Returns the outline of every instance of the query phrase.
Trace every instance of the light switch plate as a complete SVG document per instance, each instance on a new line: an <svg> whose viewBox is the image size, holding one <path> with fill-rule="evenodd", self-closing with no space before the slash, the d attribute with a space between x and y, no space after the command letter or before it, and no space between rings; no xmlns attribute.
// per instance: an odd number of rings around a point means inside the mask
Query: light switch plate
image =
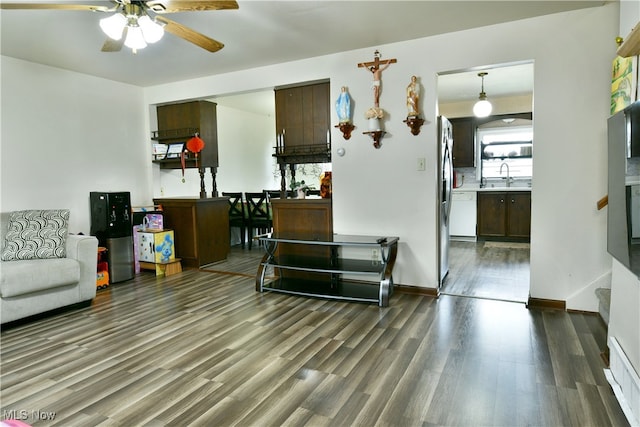
<svg viewBox="0 0 640 427"><path fill-rule="evenodd" d="M420 171L425 171L426 166L426 162L425 158L422 157L417 159L417 170Z"/></svg>

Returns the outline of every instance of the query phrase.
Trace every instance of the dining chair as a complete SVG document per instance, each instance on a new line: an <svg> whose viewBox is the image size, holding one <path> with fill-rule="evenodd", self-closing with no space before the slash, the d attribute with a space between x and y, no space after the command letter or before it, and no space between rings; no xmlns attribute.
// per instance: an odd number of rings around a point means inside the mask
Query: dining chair
<svg viewBox="0 0 640 427"><path fill-rule="evenodd" d="M251 250L254 234L254 230L258 230L259 233L266 233L272 229L272 219L270 213L269 204L267 198L267 193L263 191L264 192L245 192L245 199L247 204L248 214L248 246Z"/></svg>
<svg viewBox="0 0 640 427"><path fill-rule="evenodd" d="M281 191L279 190L263 190L263 191L267 196L267 201L269 201L272 199L280 199L281 197Z"/></svg>
<svg viewBox="0 0 640 427"><path fill-rule="evenodd" d="M240 235L241 247L244 249L246 233L248 226L248 218L242 192L222 192L222 197L229 197L229 227L238 227L240 230Z"/></svg>

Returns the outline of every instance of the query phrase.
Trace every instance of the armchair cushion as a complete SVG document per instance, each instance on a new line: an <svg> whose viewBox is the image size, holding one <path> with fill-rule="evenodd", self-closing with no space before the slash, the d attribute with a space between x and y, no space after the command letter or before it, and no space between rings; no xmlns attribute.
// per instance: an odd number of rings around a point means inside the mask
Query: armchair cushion
<svg viewBox="0 0 640 427"><path fill-rule="evenodd" d="M2 298L13 297L30 293L68 285L76 285L80 280L80 264L76 259L64 258L59 259L39 260L27 260L20 262L5 263L2 267L2 273L0 276L0 295Z"/></svg>
<svg viewBox="0 0 640 427"><path fill-rule="evenodd" d="M57 258L64 258L66 254L66 241L68 230L69 210L65 209L57 210L28 210L11 212L7 231L5 235L1 257L1 261L27 260Z"/></svg>

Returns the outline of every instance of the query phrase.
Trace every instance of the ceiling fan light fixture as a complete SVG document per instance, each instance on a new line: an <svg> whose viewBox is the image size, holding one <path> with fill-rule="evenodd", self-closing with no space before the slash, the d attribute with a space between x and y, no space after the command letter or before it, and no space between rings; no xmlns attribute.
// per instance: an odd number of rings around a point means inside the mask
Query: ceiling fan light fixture
<svg viewBox="0 0 640 427"><path fill-rule="evenodd" d="M144 38L147 43L154 43L158 41L163 37L164 31L163 26L154 21L147 15L142 15L138 20L138 24L142 31Z"/></svg>
<svg viewBox="0 0 640 427"><path fill-rule="evenodd" d="M124 44L128 47L135 51L136 50L145 48L147 45L141 27L137 26L129 26Z"/></svg>
<svg viewBox="0 0 640 427"><path fill-rule="evenodd" d="M122 37L123 31L127 23L127 19L122 13L116 13L108 17L99 20L99 24L104 33L110 38L114 40L120 40Z"/></svg>
<svg viewBox="0 0 640 427"><path fill-rule="evenodd" d="M482 84L481 91L479 95L479 100L475 104L473 108L473 112L475 116L481 118L486 117L490 115L492 111L492 105L487 99L486 93L484 91L484 76L488 74L487 72L481 72L477 75L482 78Z"/></svg>

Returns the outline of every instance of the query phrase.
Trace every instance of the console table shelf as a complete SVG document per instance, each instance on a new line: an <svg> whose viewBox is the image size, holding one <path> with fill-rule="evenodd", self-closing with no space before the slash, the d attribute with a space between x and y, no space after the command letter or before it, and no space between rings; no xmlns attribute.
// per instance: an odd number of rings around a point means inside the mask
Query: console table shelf
<svg viewBox="0 0 640 427"><path fill-rule="evenodd" d="M328 238L316 236L303 237L282 233L272 233L259 238L264 243L266 252L259 266L256 278L256 292L270 291L323 298L376 303L380 306L388 306L390 297L393 292L393 283L392 272L397 253L397 237L333 235ZM381 256L379 260L348 259L340 256L339 249L345 247L355 247L371 249L377 249ZM296 255L290 253L305 253L305 247L323 247L327 249L326 256L318 255ZM361 276L374 276L376 282L342 278L342 274ZM266 274L268 267L274 268L275 278L267 283Z"/></svg>

